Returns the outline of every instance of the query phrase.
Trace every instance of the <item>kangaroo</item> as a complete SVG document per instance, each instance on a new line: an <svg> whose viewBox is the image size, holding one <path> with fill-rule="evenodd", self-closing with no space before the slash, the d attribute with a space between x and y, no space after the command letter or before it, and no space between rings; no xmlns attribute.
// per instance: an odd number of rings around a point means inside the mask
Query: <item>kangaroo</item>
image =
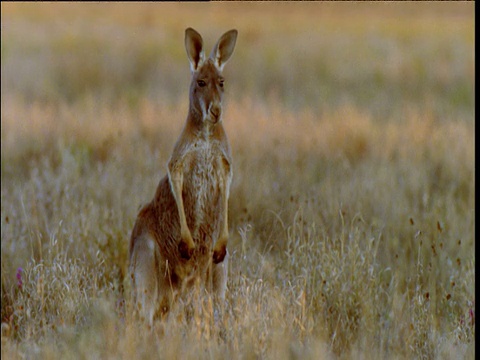
<svg viewBox="0 0 480 360"><path fill-rule="evenodd" d="M182 132L175 145L167 166L167 175L160 180L153 200L140 210L131 234L129 250L130 258L129 270L133 283L134 299L141 313L152 324L155 317L167 314L176 298L199 281L220 300L224 300L227 278L228 253L227 244L229 235L228 224L228 207L229 191L232 178L232 160L230 146L222 123L224 87L223 68L233 53L237 36L237 30L231 30L222 35L214 47L208 59L205 59L202 36L191 27L185 30L185 46L189 61L192 75L189 94L189 107L187 119Z"/></svg>

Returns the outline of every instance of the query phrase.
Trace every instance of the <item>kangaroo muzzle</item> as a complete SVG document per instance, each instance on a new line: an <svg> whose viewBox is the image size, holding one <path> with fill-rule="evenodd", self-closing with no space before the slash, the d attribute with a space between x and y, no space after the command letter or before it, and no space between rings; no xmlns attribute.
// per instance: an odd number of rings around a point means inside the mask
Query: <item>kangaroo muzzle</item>
<svg viewBox="0 0 480 360"><path fill-rule="evenodd" d="M219 103L211 103L208 110L208 118L209 118L211 122L216 123L220 121L221 117L222 109Z"/></svg>

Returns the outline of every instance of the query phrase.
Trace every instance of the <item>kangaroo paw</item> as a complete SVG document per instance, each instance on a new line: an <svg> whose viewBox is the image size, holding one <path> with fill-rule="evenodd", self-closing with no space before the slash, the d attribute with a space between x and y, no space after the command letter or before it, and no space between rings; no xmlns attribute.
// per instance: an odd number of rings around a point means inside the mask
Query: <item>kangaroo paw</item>
<svg viewBox="0 0 480 360"><path fill-rule="evenodd" d="M181 240L178 247L181 257L184 259L188 260L192 257L194 249L194 247L189 246L188 243L182 240L182 242Z"/></svg>
<svg viewBox="0 0 480 360"><path fill-rule="evenodd" d="M213 262L216 264L221 263L224 259L226 255L226 245L223 245L219 247L214 249L213 256Z"/></svg>

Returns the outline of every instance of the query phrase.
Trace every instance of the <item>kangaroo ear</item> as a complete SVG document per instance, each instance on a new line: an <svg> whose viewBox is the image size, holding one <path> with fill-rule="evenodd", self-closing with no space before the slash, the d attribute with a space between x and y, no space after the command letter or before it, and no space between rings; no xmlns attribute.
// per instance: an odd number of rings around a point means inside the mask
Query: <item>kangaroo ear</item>
<svg viewBox="0 0 480 360"><path fill-rule="evenodd" d="M192 72L196 71L199 67L204 61L203 41L201 36L198 32L191 28L187 28L185 31L185 46L187 54L189 59L190 65Z"/></svg>
<svg viewBox="0 0 480 360"><path fill-rule="evenodd" d="M229 31L222 35L214 47L210 55L210 59L212 59L217 68L222 71L225 64L229 59L233 53L236 41L237 36L238 32L234 29Z"/></svg>

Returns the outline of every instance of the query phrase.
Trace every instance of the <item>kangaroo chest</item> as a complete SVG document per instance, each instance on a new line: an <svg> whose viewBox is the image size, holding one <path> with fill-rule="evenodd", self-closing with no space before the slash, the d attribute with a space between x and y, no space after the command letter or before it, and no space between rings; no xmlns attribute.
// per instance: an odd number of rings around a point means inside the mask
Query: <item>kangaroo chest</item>
<svg viewBox="0 0 480 360"><path fill-rule="evenodd" d="M193 232L198 232L201 227L208 237L212 237L216 231L218 226L221 200L220 179L222 175L221 160L221 152L215 148L216 144L213 142L202 140L197 140L191 147L187 157L187 164L184 175L183 193L185 209L187 220Z"/></svg>

